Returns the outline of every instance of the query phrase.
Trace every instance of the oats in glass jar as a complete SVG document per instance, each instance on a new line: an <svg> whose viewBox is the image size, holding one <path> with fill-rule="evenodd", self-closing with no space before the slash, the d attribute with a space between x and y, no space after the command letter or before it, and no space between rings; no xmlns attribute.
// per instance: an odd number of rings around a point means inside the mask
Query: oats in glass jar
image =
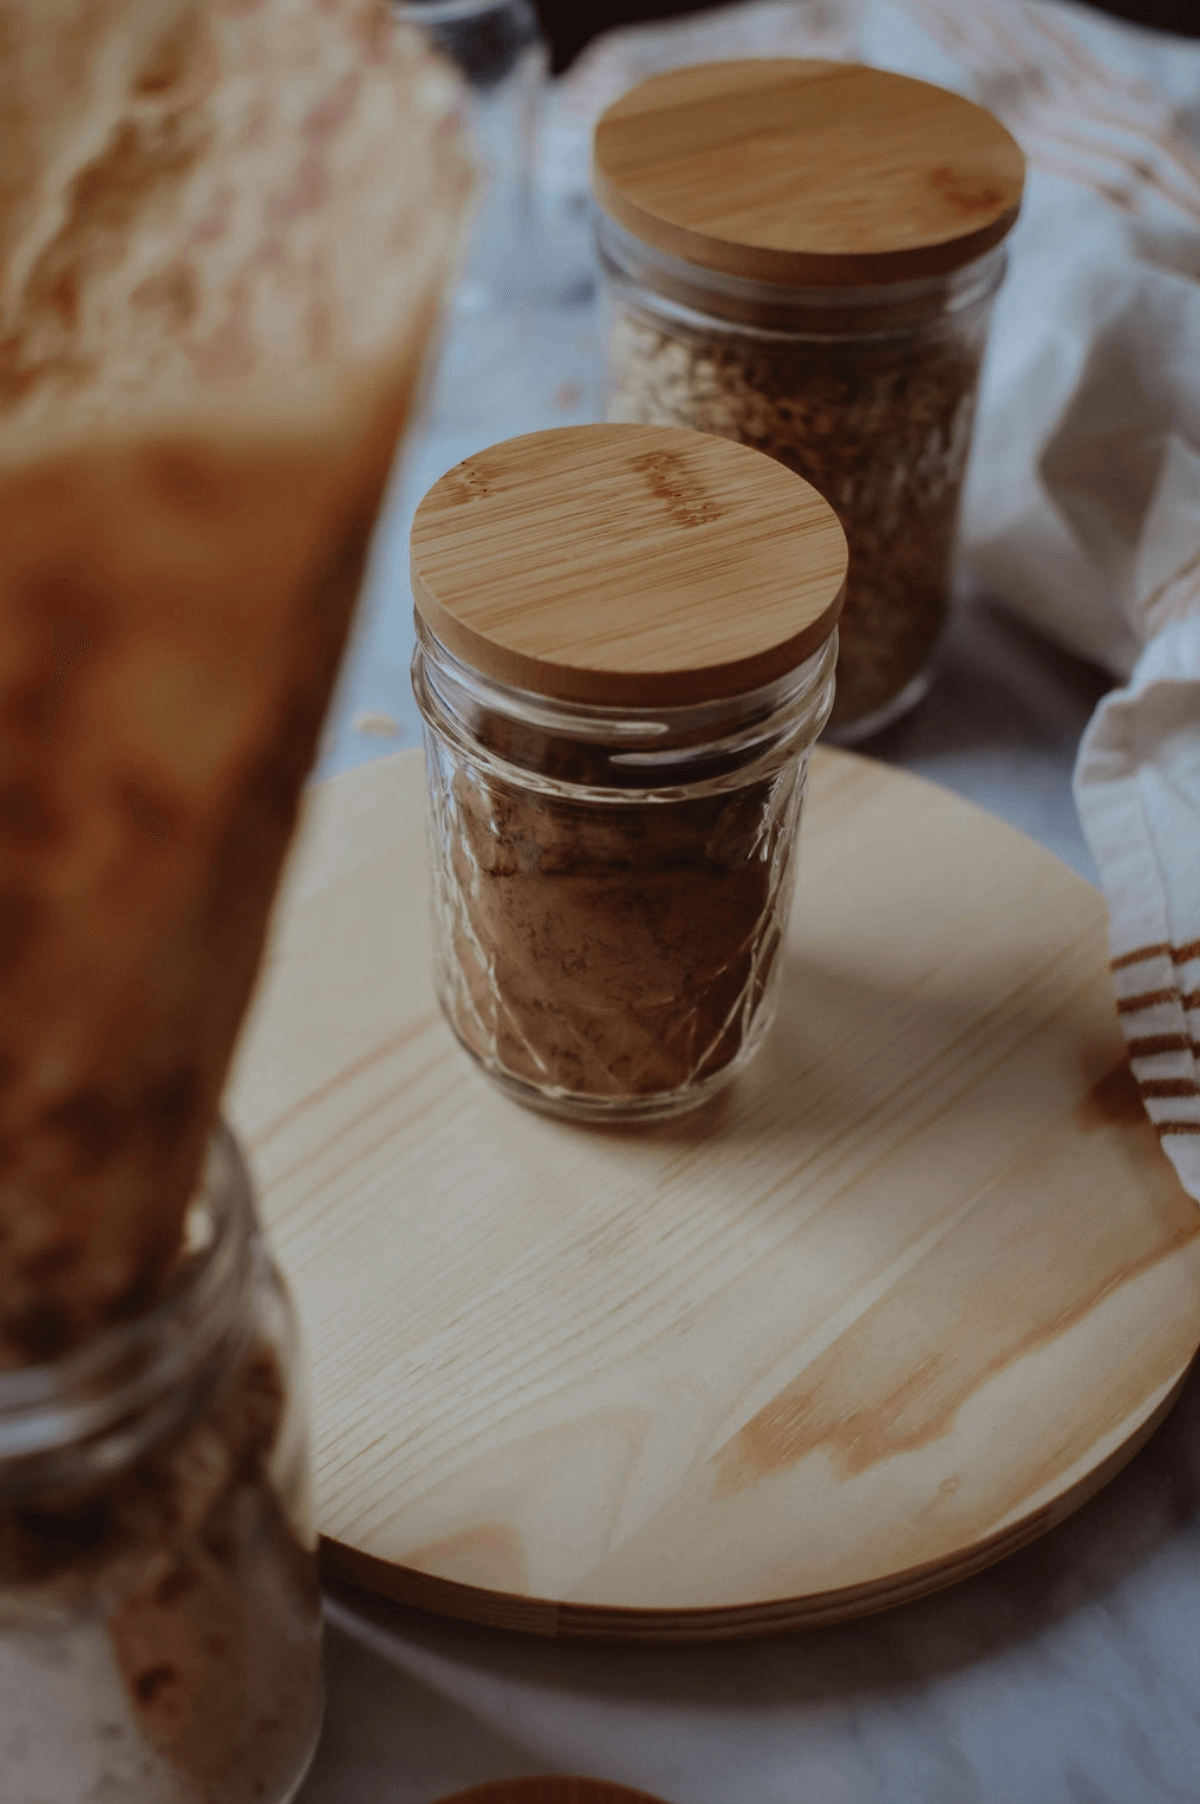
<svg viewBox="0 0 1200 1804"><path fill-rule="evenodd" d="M597 126L594 161L599 250L611 298L608 418L676 425L726 436L764 451L809 481L838 512L851 546L832 733L846 742L867 737L917 703L930 684L930 666L946 620L955 531L991 301L1004 272L1001 241L1015 220L1023 179L1022 153L1002 126L981 108L923 82L853 65L767 59L703 65L652 78L613 103Z"/></svg>

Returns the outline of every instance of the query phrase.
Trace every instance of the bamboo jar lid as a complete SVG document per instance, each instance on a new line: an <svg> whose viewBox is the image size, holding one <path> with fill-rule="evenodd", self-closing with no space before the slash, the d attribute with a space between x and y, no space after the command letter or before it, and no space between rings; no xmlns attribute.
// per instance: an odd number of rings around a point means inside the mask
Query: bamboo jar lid
<svg viewBox="0 0 1200 1804"><path fill-rule="evenodd" d="M603 705L673 705L735 696L788 673L826 641L840 612L847 562L846 539L832 509L810 485L766 455L737 443L673 428L611 424L561 428L512 439L475 454L440 478L417 509L411 536L412 587L417 610L442 646L486 677L550 698Z"/></svg>
<svg viewBox="0 0 1200 1804"><path fill-rule="evenodd" d="M941 275L970 262L1003 239L1017 218L1024 180L1024 155L1008 131L984 108L931 84L857 64L782 58L717 62L676 70L638 84L606 110L595 129L592 185L605 213L640 241L702 268L777 284L849 287Z"/></svg>

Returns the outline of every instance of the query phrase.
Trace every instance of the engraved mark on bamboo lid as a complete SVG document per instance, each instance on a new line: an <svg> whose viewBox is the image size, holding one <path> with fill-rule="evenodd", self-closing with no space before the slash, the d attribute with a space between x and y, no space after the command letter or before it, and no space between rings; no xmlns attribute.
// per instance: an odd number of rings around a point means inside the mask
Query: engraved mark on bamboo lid
<svg viewBox="0 0 1200 1804"><path fill-rule="evenodd" d="M719 518L722 511L714 498L704 492L679 456L669 451L660 451L633 458L632 467L644 475L653 494L662 501L674 521L685 528L691 528L714 522Z"/></svg>

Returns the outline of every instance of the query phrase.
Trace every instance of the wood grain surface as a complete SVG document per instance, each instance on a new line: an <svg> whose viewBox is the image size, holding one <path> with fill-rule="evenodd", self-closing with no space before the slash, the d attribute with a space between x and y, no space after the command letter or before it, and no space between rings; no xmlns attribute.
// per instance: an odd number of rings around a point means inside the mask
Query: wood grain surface
<svg viewBox="0 0 1200 1804"><path fill-rule="evenodd" d="M438 639L460 658L493 678L548 696L599 704L686 703L740 694L789 672L827 640L839 614L848 559L845 537L834 512L812 486L763 453L732 441L670 427L596 423L535 433L493 445L441 476L417 509L410 540L415 605Z"/></svg>
<svg viewBox="0 0 1200 1804"><path fill-rule="evenodd" d="M585 1130L526 1112L495 1092L453 1041L433 1002L426 917L422 759L411 751L346 775L315 791L279 909L265 978L240 1052L230 1116L251 1153L273 1238L301 1307L313 1374L318 1518L331 1570L418 1605L545 1634L661 1638L733 1636L832 1620L899 1602L979 1568L1059 1521L1125 1461L1169 1407L1200 1339L1200 1213L1179 1187L1129 1079L1107 971L1103 902L1087 884L1026 837L937 787L847 754L818 752L801 837L800 876L778 1022L759 1060L720 1106L646 1130Z"/></svg>
<svg viewBox="0 0 1200 1804"><path fill-rule="evenodd" d="M966 264L1000 241L1015 223L1023 189L1024 158L1015 140L991 114L968 100L925 82L860 65L811 59L761 58L700 64L649 78L612 104L597 123L593 151L593 188L601 208L642 242L704 268L767 282L826 285L891 282L941 274Z"/></svg>

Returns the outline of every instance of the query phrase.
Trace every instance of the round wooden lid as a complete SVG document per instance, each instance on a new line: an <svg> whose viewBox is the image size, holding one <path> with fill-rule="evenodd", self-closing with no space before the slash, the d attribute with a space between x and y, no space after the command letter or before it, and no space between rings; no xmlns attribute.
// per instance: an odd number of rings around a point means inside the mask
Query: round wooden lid
<svg viewBox="0 0 1200 1804"><path fill-rule="evenodd" d="M828 638L840 611L847 564L847 543L833 510L811 486L765 454L730 441L679 429L599 423L539 432L500 443L466 459L433 485L417 509L411 536L412 586L417 609L438 640L458 658L491 679L549 697L596 704L655 706L703 701L742 694L795 668Z"/></svg>
<svg viewBox="0 0 1200 1804"><path fill-rule="evenodd" d="M784 58L717 62L675 70L640 83L608 108L596 126L592 181L601 208L637 239L700 267L778 284L831 286L892 282L942 274L968 263L1004 238L1018 216L1025 160L1014 138L989 112L957 95L915 79L855 64Z"/></svg>

